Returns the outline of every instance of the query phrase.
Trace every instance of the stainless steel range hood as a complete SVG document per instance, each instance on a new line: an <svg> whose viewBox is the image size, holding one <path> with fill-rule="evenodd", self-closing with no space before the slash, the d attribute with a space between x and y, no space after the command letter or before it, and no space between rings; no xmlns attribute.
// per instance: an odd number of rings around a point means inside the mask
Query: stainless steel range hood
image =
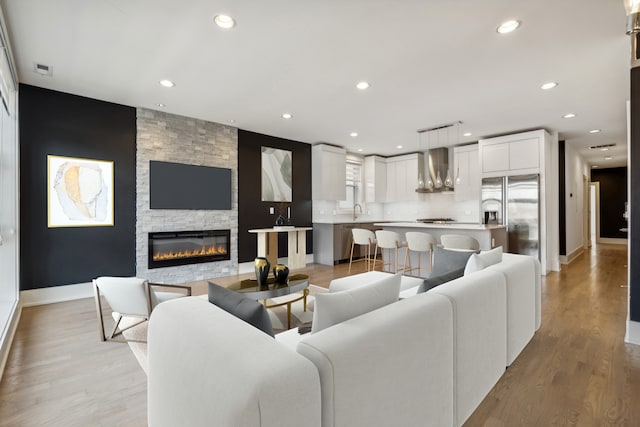
<svg viewBox="0 0 640 427"><path fill-rule="evenodd" d="M443 192L449 192L453 190L453 185L449 187L444 185L445 180L449 171L449 162L448 158L449 150L446 146L428 150L426 158L426 171L425 184L430 176L434 186L431 188L426 187L423 189L419 188L415 190L418 192L430 193ZM436 188L435 184L438 177L438 171L439 173L440 179L443 183L442 187Z"/></svg>

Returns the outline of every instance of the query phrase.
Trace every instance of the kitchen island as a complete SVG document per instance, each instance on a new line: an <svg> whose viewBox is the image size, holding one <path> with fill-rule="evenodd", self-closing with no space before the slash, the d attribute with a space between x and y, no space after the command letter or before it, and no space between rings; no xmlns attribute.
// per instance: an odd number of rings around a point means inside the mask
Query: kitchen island
<svg viewBox="0 0 640 427"><path fill-rule="evenodd" d="M441 224L413 222L388 222L386 223L375 223L374 225L382 227L383 229L398 232L404 238L404 233L413 231L429 233L437 239L440 244L440 237L445 234L459 234L469 236L475 238L479 242L481 250L488 250L502 245L504 253L508 251L507 242L507 234L505 225L462 223L456 223L454 222ZM423 256L421 266L428 266L429 262L426 254L419 253L410 251L411 265L415 268L418 264L418 257ZM398 256L398 264L401 268L404 263L404 250L400 250ZM428 277L428 269L423 268L419 276ZM417 272L412 272L411 275L417 275ZM394 256L393 251L391 251L391 256Z"/></svg>
<svg viewBox="0 0 640 427"><path fill-rule="evenodd" d="M459 223L453 222L441 224L413 222L380 222L373 225L382 227L385 230L395 231L403 235L408 231L426 232L434 236L440 243L440 237L444 234L457 234L466 235L475 238L479 242L481 250L489 250L499 246L503 246L504 253L508 251L506 225L469 223Z"/></svg>

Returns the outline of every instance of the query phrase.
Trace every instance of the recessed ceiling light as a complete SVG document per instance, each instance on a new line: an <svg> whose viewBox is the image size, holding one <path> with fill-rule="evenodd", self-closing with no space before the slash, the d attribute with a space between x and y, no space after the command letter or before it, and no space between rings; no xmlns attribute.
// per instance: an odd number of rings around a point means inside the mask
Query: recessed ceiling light
<svg viewBox="0 0 640 427"><path fill-rule="evenodd" d="M235 20L230 16L225 14L215 15L214 20L215 24L221 28L225 29L229 29L234 27L235 25Z"/></svg>
<svg viewBox="0 0 640 427"><path fill-rule="evenodd" d="M165 107L166 105L162 103L157 103L156 105L161 108Z"/></svg>
<svg viewBox="0 0 640 427"><path fill-rule="evenodd" d="M594 130L590 130L589 133L593 134L601 132L601 130L599 129L592 129Z"/></svg>
<svg viewBox="0 0 640 427"><path fill-rule="evenodd" d="M472 135L472 134L471 132L467 132L463 134L463 136L468 137Z"/></svg>
<svg viewBox="0 0 640 427"><path fill-rule="evenodd" d="M607 151L610 149L607 147L604 147L600 148L600 151Z"/></svg>
<svg viewBox="0 0 640 427"><path fill-rule="evenodd" d="M506 34L512 32L517 29L520 25L520 21L516 20L511 20L503 22L497 29L497 32L501 34Z"/></svg>
<svg viewBox="0 0 640 427"><path fill-rule="evenodd" d="M361 90L365 90L370 87L369 83L365 81L362 81L357 83L356 87Z"/></svg>
<svg viewBox="0 0 640 427"><path fill-rule="evenodd" d="M229 119L228 122L230 123L234 123L237 121L233 119Z"/></svg>
<svg viewBox="0 0 640 427"><path fill-rule="evenodd" d="M545 90L549 90L554 88L558 86L558 83L556 82L548 82L541 85L541 89Z"/></svg>
<svg viewBox="0 0 640 427"><path fill-rule="evenodd" d="M357 138L358 134L357 132L352 132L351 131L350 136L355 138L356 136Z"/></svg>
<svg viewBox="0 0 640 427"><path fill-rule="evenodd" d="M396 147L397 149L401 149L404 147L401 145L397 145Z"/></svg>
<svg viewBox="0 0 640 427"><path fill-rule="evenodd" d="M605 156L604 159L607 160L612 160L612 156Z"/></svg>
<svg viewBox="0 0 640 427"><path fill-rule="evenodd" d="M365 151L361 148L357 149L358 152L362 152Z"/></svg>
<svg viewBox="0 0 640 427"><path fill-rule="evenodd" d="M592 165L592 168L597 168L600 166L596 165Z"/></svg>
<svg viewBox="0 0 640 427"><path fill-rule="evenodd" d="M175 86L175 83L170 80L166 79L164 79L159 81L160 85L164 86L165 87L170 88Z"/></svg>
<svg viewBox="0 0 640 427"><path fill-rule="evenodd" d="M283 113L282 116L282 118L286 119L290 119L292 118L292 114L288 113Z"/></svg>
<svg viewBox="0 0 640 427"><path fill-rule="evenodd" d="M562 116L562 117L566 119L573 118L577 116L573 113L569 113Z"/></svg>

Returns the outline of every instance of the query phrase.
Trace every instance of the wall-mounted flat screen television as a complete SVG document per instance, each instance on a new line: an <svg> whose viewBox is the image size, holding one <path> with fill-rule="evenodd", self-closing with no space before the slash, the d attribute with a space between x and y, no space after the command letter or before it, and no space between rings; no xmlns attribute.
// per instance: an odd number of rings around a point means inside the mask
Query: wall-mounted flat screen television
<svg viewBox="0 0 640 427"><path fill-rule="evenodd" d="M157 161L150 161L149 177L150 187L150 209L157 209L221 210L232 210L231 193L231 169L183 164Z"/></svg>

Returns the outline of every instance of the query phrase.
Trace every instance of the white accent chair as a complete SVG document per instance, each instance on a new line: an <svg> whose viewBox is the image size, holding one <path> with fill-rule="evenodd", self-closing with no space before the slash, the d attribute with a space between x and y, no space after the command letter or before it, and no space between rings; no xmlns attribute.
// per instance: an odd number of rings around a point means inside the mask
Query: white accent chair
<svg viewBox="0 0 640 427"><path fill-rule="evenodd" d="M353 259L354 247L355 245L366 246L366 257L355 261L367 261L367 271L370 271L375 265L376 258L372 258L371 250L372 246L376 244L376 237L372 230L358 228L354 228L352 231L353 240L352 241L349 265L348 274L350 274Z"/></svg>
<svg viewBox="0 0 640 427"><path fill-rule="evenodd" d="M479 250L480 246L478 240L472 237L464 235L450 234L445 234L440 237L443 249L473 250Z"/></svg>
<svg viewBox="0 0 640 427"><path fill-rule="evenodd" d="M400 234L396 232L387 230L377 230L375 233L377 242L374 257L377 257L377 249L381 247L382 258L383 256L382 271L391 271L392 262L390 258L392 251L395 251L395 268L392 272L397 273L399 269L398 266L398 249L402 248L406 246L406 242L402 240L402 238ZM385 262L384 249L387 249L387 253L388 255ZM390 270L384 270L388 266Z"/></svg>
<svg viewBox="0 0 640 427"><path fill-rule="evenodd" d="M405 236L407 243L405 251L405 257L403 269L403 274L409 273L417 269L411 265L410 251L418 252L418 264L417 268L419 277L421 276L421 257L422 253L428 252L429 258L429 271L432 271L433 265L433 246L437 245L437 239L429 233L419 232L406 232ZM407 269L407 263L409 267Z"/></svg>
<svg viewBox="0 0 640 427"><path fill-rule="evenodd" d="M131 342L147 342L143 341L124 338L123 332L148 320L153 309L162 302L184 296L191 296L191 290L190 286L156 284L150 283L144 279L133 277L111 277L105 276L93 280L94 292L100 337L101 341ZM105 332L101 296L103 296L111 308L112 312L116 313L115 325L111 333L107 336ZM142 319L124 328L119 327L124 315ZM174 292L157 292L151 286L181 289L186 293ZM121 336L123 338L115 338Z"/></svg>

